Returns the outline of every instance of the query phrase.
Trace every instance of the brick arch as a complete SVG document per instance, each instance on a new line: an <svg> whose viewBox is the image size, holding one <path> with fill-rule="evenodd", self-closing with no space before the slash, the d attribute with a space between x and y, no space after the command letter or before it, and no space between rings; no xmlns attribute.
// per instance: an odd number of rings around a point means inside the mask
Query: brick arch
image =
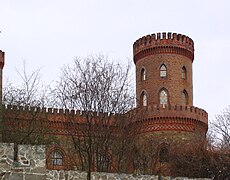
<svg viewBox="0 0 230 180"><path fill-rule="evenodd" d="M68 157L65 151L60 146L56 145L53 145L47 149L46 154L46 165L47 169L58 170L64 170L69 169L69 162ZM62 159L62 165L53 165L52 162L52 154L55 152L57 152L61 154L63 158Z"/></svg>

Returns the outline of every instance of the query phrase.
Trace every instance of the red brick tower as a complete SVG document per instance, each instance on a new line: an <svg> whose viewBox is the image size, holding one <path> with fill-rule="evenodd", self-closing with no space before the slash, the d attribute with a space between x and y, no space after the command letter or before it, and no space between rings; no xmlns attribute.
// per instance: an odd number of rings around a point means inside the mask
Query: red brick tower
<svg viewBox="0 0 230 180"><path fill-rule="evenodd" d="M158 33L156 34L148 35L141 38L136 41L133 46L134 60L136 67L136 85L137 107L137 111L142 112L141 119L139 118L137 123L140 123L141 129L140 128L141 133L152 132L152 134L167 134L171 138L188 139L191 137L197 136L205 138L208 126L208 115L204 110L194 107L193 106L193 94L192 71L192 64L194 57L194 44L192 39L184 35L173 33Z"/></svg>

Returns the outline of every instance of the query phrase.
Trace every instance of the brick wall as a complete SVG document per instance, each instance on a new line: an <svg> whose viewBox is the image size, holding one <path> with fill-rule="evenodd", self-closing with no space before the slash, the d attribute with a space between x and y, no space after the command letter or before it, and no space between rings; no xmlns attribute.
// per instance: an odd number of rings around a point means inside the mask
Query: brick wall
<svg viewBox="0 0 230 180"><path fill-rule="evenodd" d="M164 87L168 92L169 100L169 104L176 105L181 105L182 101L181 94L183 90L186 90L188 94L188 104L186 105L193 106L193 97L192 74L192 61L186 57L181 55L169 54L157 54L149 56L143 58L136 63L136 90L137 98L139 98L143 90L147 91L148 101L148 105L155 104L159 104L159 91ZM167 76L163 78L160 75L160 65L165 64L167 68ZM141 81L140 73L143 66L146 70L147 77L145 81ZM187 71L187 78L182 80L182 67L185 66Z"/></svg>

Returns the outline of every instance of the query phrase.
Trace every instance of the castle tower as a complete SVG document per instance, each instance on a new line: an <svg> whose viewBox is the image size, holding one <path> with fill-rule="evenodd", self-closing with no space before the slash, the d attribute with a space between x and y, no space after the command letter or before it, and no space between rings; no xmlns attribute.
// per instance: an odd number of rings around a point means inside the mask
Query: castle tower
<svg viewBox="0 0 230 180"><path fill-rule="evenodd" d="M206 111L193 106L193 94L192 65L194 58L194 44L192 39L184 35L173 33L158 33L156 34L148 35L141 38L136 41L133 46L134 62L136 66L136 82L137 112L143 112L138 120L141 134L150 132L154 135L160 135L164 134L173 139L188 139L197 136L205 138L208 126L208 115Z"/></svg>
<svg viewBox="0 0 230 180"><path fill-rule="evenodd" d="M168 33L157 33L157 36L154 34L146 36L141 38L135 42L133 47L134 55L134 61L136 65L136 94L138 99L137 104L138 106L159 105L165 106L172 105L184 105L193 106L193 97L192 74L192 64L194 57L194 44L192 40L188 37L184 35L173 33L174 34Z"/></svg>

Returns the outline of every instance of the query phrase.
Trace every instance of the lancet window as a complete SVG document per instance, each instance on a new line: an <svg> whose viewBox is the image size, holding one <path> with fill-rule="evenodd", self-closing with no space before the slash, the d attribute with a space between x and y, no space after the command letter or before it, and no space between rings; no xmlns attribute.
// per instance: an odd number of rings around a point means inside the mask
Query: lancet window
<svg viewBox="0 0 230 180"><path fill-rule="evenodd" d="M159 94L160 103L164 109L166 106L167 104L168 106L168 94L166 90L164 89L162 89Z"/></svg>
<svg viewBox="0 0 230 180"><path fill-rule="evenodd" d="M182 79L186 79L187 77L187 72L185 67L183 65L182 70Z"/></svg>
<svg viewBox="0 0 230 180"><path fill-rule="evenodd" d="M146 79L146 69L143 67L141 70L141 81L147 80Z"/></svg>
<svg viewBox="0 0 230 180"><path fill-rule="evenodd" d="M162 64L160 68L160 77L166 77L167 75L167 68L165 64Z"/></svg>

